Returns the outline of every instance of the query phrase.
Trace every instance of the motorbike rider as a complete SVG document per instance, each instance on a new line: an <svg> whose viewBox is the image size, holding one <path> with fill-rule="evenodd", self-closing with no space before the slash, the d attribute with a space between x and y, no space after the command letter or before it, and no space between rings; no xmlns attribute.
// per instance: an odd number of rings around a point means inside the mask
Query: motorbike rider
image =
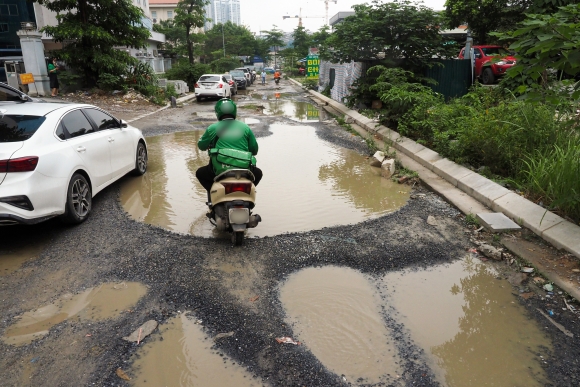
<svg viewBox="0 0 580 387"><path fill-rule="evenodd" d="M274 79L279 79L281 76L280 72L277 70L276 70L274 74Z"/></svg>
<svg viewBox="0 0 580 387"><path fill-rule="evenodd" d="M211 149L231 149L249 152L255 156L258 152L258 144L252 131L248 125L241 121L236 120L237 112L237 106L233 101L227 98L223 98L217 102L214 109L218 120L218 122L209 126L198 142L199 149L203 151ZM216 176L214 163L217 163L215 155L210 155L210 161L208 165L200 168L196 171L196 177L208 193L208 201L210 201L210 191ZM263 176L262 170L251 164L249 169L253 174L255 178L254 183L257 186Z"/></svg>

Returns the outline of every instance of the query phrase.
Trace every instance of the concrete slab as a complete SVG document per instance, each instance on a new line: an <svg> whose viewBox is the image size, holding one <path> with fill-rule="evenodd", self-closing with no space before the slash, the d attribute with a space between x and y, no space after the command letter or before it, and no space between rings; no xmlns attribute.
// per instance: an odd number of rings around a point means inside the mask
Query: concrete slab
<svg viewBox="0 0 580 387"><path fill-rule="evenodd" d="M522 228L502 213L478 213L477 218L481 223L487 229L492 232L503 232L517 230Z"/></svg>
<svg viewBox="0 0 580 387"><path fill-rule="evenodd" d="M424 148L424 149L414 154L414 160L418 162L422 165L431 170L433 170L433 164L438 161L444 158L438 153L428 148Z"/></svg>
<svg viewBox="0 0 580 387"><path fill-rule="evenodd" d="M406 137L400 137L393 145L396 149L405 154L413 158L414 158L414 154L426 148L425 147Z"/></svg>
<svg viewBox="0 0 580 387"><path fill-rule="evenodd" d="M506 188L494 182L489 183L478 187L476 191L473 192L473 196L487 206L491 208L493 205L493 201L512 192Z"/></svg>
<svg viewBox="0 0 580 387"><path fill-rule="evenodd" d="M472 171L451 161L447 159L443 159L438 161L433 164L433 171L443 178L451 183L452 185L457 186L459 180L472 173Z"/></svg>
<svg viewBox="0 0 580 387"><path fill-rule="evenodd" d="M460 179L458 179L457 187L467 193L473 196L473 193L477 191L479 187L483 186L487 184L493 184L492 181L476 173L471 173Z"/></svg>
<svg viewBox="0 0 580 387"><path fill-rule="evenodd" d="M546 230L542 233L542 237L559 249L564 249L573 254L580 259L580 227L565 220L560 223Z"/></svg>
<svg viewBox="0 0 580 387"><path fill-rule="evenodd" d="M384 141L390 142L394 142L398 140L401 136L396 132L389 128L385 127L381 125L377 129L377 133L380 138Z"/></svg>
<svg viewBox="0 0 580 387"><path fill-rule="evenodd" d="M493 211L502 212L510 217L517 223L530 229L535 233L541 236L544 231L564 221L564 219L550 212L515 193L511 192L495 200L492 207Z"/></svg>

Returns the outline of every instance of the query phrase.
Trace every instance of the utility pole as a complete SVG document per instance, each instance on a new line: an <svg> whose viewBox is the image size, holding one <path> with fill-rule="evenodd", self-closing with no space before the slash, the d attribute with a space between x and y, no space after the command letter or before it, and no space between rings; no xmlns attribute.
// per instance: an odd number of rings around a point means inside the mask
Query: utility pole
<svg viewBox="0 0 580 387"><path fill-rule="evenodd" d="M222 36L223 50L223 54L224 58L226 57L225 42L224 28L224 24L222 22Z"/></svg>

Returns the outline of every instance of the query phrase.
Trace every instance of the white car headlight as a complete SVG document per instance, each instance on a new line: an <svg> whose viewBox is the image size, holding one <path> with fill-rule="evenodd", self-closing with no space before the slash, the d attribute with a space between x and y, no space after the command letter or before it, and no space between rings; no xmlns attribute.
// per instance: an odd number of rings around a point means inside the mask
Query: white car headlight
<svg viewBox="0 0 580 387"><path fill-rule="evenodd" d="M499 66L504 65L507 63L504 61L500 61L495 63L497 64L495 65L501 65Z"/></svg>

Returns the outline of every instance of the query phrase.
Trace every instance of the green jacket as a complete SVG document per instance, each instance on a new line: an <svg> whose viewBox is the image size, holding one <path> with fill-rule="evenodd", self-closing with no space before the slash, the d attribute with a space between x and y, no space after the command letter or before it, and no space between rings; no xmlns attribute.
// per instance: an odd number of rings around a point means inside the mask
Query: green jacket
<svg viewBox="0 0 580 387"><path fill-rule="evenodd" d="M254 135L249 126L242 122L237 120L223 120L209 126L198 142L198 146L200 150L221 149L231 149L245 152L249 152L253 155L258 154L258 144ZM211 158L216 174L223 168L218 168L215 154L211 154Z"/></svg>

